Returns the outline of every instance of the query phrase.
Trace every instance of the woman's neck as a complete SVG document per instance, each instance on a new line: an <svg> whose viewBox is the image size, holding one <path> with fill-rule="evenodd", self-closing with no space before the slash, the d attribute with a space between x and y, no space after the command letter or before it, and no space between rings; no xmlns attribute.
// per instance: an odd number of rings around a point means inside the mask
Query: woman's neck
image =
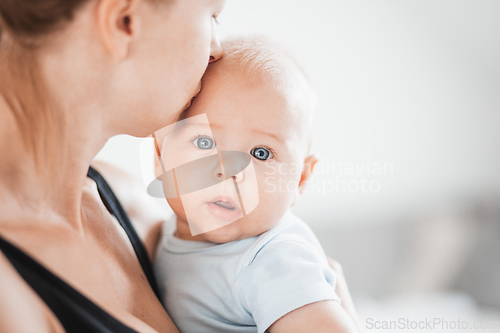
<svg viewBox="0 0 500 333"><path fill-rule="evenodd" d="M23 140L21 133L10 109L0 96L0 218L0 226L9 224L16 227L23 223L38 223L42 220L47 223L61 223L77 231L82 231L81 216L81 203L82 191L89 165L94 156L105 143L105 138L92 137L94 124L89 120L65 118L65 125L74 124L65 128L65 133L59 140L54 156L45 156L50 160L59 162L48 167L47 161L37 161L33 152L29 150Z"/></svg>

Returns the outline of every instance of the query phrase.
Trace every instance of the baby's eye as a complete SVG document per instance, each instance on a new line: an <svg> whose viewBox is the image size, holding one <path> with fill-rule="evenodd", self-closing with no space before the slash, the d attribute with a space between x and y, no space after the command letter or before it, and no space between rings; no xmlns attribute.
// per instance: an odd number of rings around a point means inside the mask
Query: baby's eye
<svg viewBox="0 0 500 333"><path fill-rule="evenodd" d="M215 148L215 143L211 138L207 137L198 137L193 140L193 144L198 148L203 150L207 150Z"/></svg>
<svg viewBox="0 0 500 333"><path fill-rule="evenodd" d="M251 151L251 155L255 157L256 159L264 161L267 160L272 157L272 156L271 152L267 149L262 147L257 147L259 148L256 148Z"/></svg>

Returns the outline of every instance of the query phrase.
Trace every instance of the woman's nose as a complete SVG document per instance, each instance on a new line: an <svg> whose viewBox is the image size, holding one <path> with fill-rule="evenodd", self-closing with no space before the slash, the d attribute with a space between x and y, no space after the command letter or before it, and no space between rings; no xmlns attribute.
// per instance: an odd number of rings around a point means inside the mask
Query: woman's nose
<svg viewBox="0 0 500 333"><path fill-rule="evenodd" d="M215 25L213 28L212 34L211 49L209 63L210 63L214 62L218 60L222 57L223 51L217 35L215 31Z"/></svg>

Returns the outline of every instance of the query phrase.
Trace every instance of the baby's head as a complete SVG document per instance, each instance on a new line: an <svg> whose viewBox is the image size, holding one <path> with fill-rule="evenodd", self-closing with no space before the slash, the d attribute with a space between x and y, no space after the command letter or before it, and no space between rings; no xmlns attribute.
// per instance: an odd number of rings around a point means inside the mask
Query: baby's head
<svg viewBox="0 0 500 333"><path fill-rule="evenodd" d="M181 119L188 119L195 116L205 114L210 125L210 133L200 132L191 140L193 148L210 155L210 150L215 149L219 151L238 151L250 153L256 177L245 176L245 171L232 178L238 183L238 189L242 196L253 191L259 203L253 210L236 221L217 229L194 236L190 235L185 212L180 199L168 199L170 205L177 215L177 237L223 243L259 235L273 227L296 201L312 171L316 160L310 153L312 121L316 99L310 84L301 69L291 58L271 44L257 39L236 39L223 43L224 54L222 59L210 65L202 81L202 89L189 108L181 114ZM234 215L234 201L230 200L232 204L219 201L210 203L217 216L212 218Z"/></svg>

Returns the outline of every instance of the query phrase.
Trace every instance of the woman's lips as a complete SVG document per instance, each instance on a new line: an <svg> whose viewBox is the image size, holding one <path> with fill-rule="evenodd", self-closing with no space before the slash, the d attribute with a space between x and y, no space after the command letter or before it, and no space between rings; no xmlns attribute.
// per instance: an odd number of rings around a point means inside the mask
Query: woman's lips
<svg viewBox="0 0 500 333"><path fill-rule="evenodd" d="M194 96L188 101L183 110L184 111L188 109L192 104L193 100L198 96L201 91L201 83L198 87L196 92Z"/></svg>
<svg viewBox="0 0 500 333"><path fill-rule="evenodd" d="M226 220L230 220L234 221L239 218L243 217L239 206L231 197L227 196L219 196L206 203L208 208L211 213L220 218Z"/></svg>
<svg viewBox="0 0 500 333"><path fill-rule="evenodd" d="M189 100L187 104L184 106L183 111L187 110L192 104L193 101L195 97L192 97L191 100Z"/></svg>

